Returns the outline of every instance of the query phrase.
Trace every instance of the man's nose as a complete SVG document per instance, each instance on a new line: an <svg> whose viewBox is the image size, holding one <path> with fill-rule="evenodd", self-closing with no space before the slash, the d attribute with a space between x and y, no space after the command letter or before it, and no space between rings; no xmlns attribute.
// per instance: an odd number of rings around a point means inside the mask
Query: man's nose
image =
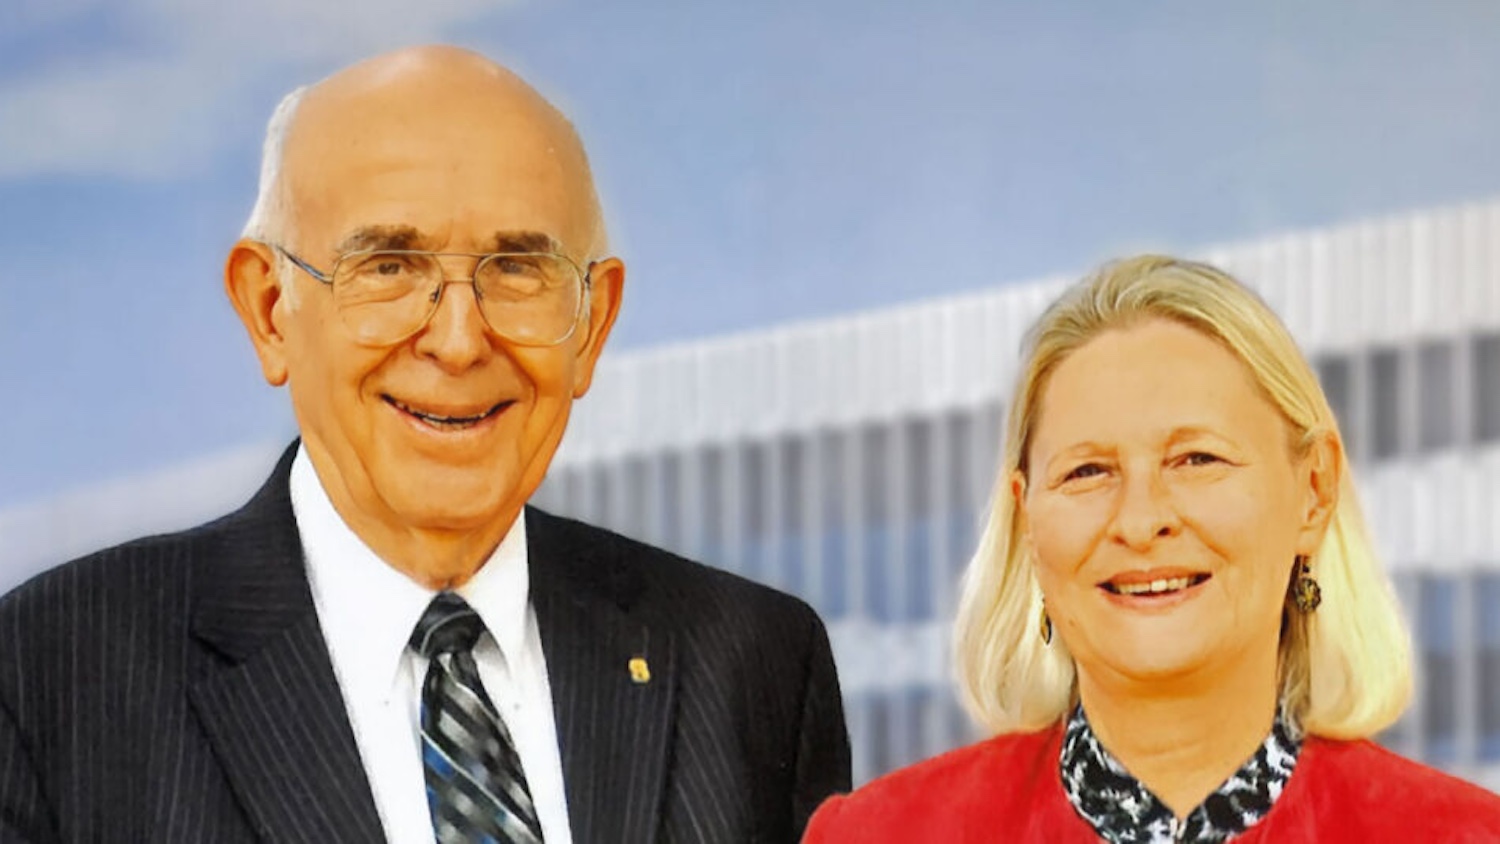
<svg viewBox="0 0 1500 844"><path fill-rule="evenodd" d="M1181 521L1169 489L1159 469L1126 470L1120 490L1112 531L1118 541L1136 550L1146 550L1156 539L1174 535L1181 530Z"/></svg>
<svg viewBox="0 0 1500 844"><path fill-rule="evenodd" d="M472 366L489 353L491 347L488 329L480 310L476 291L470 279L451 275L435 290L438 301L430 320L416 338L416 350L452 371L461 371Z"/></svg>

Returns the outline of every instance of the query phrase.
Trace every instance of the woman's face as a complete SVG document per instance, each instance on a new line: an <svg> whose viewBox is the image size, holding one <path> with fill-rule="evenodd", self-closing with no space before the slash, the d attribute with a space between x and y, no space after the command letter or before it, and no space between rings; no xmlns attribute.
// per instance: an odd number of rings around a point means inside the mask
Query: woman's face
<svg viewBox="0 0 1500 844"><path fill-rule="evenodd" d="M1332 509L1336 487L1336 445L1323 440L1304 458L1293 460L1288 423L1257 388L1248 369L1221 344L1177 322L1156 320L1099 335L1063 360L1044 387L1029 452L1028 475L1011 479L1047 608L1057 633L1075 658L1083 682L1188 680L1231 666L1274 667L1284 598L1295 556L1315 551Z"/></svg>

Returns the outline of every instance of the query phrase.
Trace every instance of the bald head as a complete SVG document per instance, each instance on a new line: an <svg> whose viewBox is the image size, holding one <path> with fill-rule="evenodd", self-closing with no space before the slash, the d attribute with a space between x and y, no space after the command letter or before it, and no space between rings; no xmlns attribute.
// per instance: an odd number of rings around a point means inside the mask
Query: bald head
<svg viewBox="0 0 1500 844"><path fill-rule="evenodd" d="M472 187L492 190L514 185L519 193L545 193L568 204L573 218L559 235L573 257L587 260L601 255L607 246L602 217L585 151L571 123L526 82L507 69L474 52L448 46L425 46L404 49L368 59L338 72L315 85L295 90L280 103L268 126L257 201L243 236L277 243L292 239L304 221L326 210L328 195L344 190L349 180L394 174L404 171L445 171L456 180L444 186L460 204L465 185L457 180L489 177L501 181Z"/></svg>

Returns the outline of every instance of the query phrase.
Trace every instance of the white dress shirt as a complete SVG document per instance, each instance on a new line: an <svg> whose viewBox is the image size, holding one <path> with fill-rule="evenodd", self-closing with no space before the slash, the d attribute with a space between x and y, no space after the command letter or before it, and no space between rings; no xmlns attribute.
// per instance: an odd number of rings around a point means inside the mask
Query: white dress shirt
<svg viewBox="0 0 1500 844"><path fill-rule="evenodd" d="M387 565L354 534L334 509L304 449L299 448L290 475L291 500L304 552L311 591L353 731L387 838L394 844L430 844L435 838L427 804L420 746L420 691L428 661L406 647L412 630L435 593ZM505 722L516 746L547 844L572 844L549 682L535 613L528 600L529 574L524 516L519 518L487 561L469 582L456 590L478 613L488 630L473 649L480 677Z"/></svg>

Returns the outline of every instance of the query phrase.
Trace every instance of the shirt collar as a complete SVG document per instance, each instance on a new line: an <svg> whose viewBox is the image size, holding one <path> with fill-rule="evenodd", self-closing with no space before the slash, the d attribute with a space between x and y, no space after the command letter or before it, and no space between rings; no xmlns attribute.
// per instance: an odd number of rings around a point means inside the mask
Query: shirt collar
<svg viewBox="0 0 1500 844"><path fill-rule="evenodd" d="M345 693L362 697L390 695L413 628L436 592L410 579L376 555L345 523L331 503L304 448L300 446L291 470L289 483L293 510L304 551L309 582L323 632ZM508 664L517 665L525 645L529 574L524 512L473 577L455 591L477 611Z"/></svg>
<svg viewBox="0 0 1500 844"><path fill-rule="evenodd" d="M1289 780L1301 748L1301 741L1279 711L1267 739L1247 761L1182 821L1138 780L1098 741L1080 704L1075 707L1066 727L1059 765L1064 788L1075 811L1108 842L1226 841L1250 828L1267 814Z"/></svg>
<svg viewBox="0 0 1500 844"><path fill-rule="evenodd" d="M478 614L498 646L508 665L518 666L525 645L529 599L529 565L524 511L518 517L489 558L467 583L455 590ZM413 627L419 614L412 619Z"/></svg>

